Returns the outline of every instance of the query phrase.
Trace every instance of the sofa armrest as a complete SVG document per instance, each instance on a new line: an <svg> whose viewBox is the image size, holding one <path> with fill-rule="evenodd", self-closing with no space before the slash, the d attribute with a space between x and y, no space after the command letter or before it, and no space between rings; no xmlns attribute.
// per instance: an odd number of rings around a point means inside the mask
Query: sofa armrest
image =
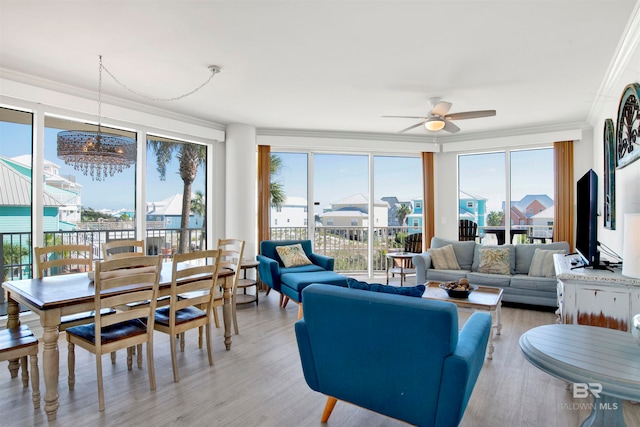
<svg viewBox="0 0 640 427"><path fill-rule="evenodd" d="M261 281L268 285L270 287L277 291L280 291L280 269L279 265L277 261L268 257L261 255L257 255L255 260L259 261L258 271Z"/></svg>
<svg viewBox="0 0 640 427"><path fill-rule="evenodd" d="M430 254L427 252L414 255L412 259L413 264L416 270L416 284L422 284L426 282L426 270L431 268L431 261Z"/></svg>
<svg viewBox="0 0 640 427"><path fill-rule="evenodd" d="M317 265L329 271L334 271L334 258L327 256L315 253L309 254L309 258L312 262L312 263Z"/></svg>
<svg viewBox="0 0 640 427"><path fill-rule="evenodd" d="M487 344L491 330L491 316L487 313L473 313L466 322L458 337L458 344L453 354L446 359L443 367L442 382L440 391L435 425L458 425L462 417L484 362Z"/></svg>

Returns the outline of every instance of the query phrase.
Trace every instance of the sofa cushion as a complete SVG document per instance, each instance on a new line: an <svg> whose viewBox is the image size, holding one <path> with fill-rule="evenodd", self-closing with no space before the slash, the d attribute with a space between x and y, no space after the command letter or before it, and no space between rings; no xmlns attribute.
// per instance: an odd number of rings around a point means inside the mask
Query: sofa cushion
<svg viewBox="0 0 640 427"><path fill-rule="evenodd" d="M456 256L456 259L461 269L466 270L471 270L474 257L474 250L477 245L474 241L464 241L462 242L432 237L430 248L441 248L448 245L452 245Z"/></svg>
<svg viewBox="0 0 640 427"><path fill-rule="evenodd" d="M276 247L276 251L283 263L285 268L307 265L312 264L306 255L300 243L296 244L290 245L285 245Z"/></svg>
<svg viewBox="0 0 640 427"><path fill-rule="evenodd" d="M553 254L565 254L566 250L552 250L536 249L532 260L528 275L535 277L541 277L554 278L556 277L553 258Z"/></svg>
<svg viewBox="0 0 640 427"><path fill-rule="evenodd" d="M510 286L512 276L508 275L496 274L490 274L475 272L470 272L467 276L467 278L472 285L488 286L505 288Z"/></svg>
<svg viewBox="0 0 640 427"><path fill-rule="evenodd" d="M375 292L388 293L408 296L417 297L421 297L426 289L425 285L419 285L412 287L400 287L378 284L371 284L359 281L350 277L347 281L348 288L364 290Z"/></svg>
<svg viewBox="0 0 640 427"><path fill-rule="evenodd" d="M431 258L433 266L436 269L457 270L461 269L457 261L455 253L452 245L447 245L441 248L433 248L429 251Z"/></svg>
<svg viewBox="0 0 640 427"><path fill-rule="evenodd" d="M290 273L304 273L317 272L328 271L323 268L317 265L313 264L301 266L286 268L280 268L280 274L282 275Z"/></svg>
<svg viewBox="0 0 640 427"><path fill-rule="evenodd" d="M497 274L510 275L510 257L509 250L504 248L485 248L483 249L479 249L480 261L478 268L478 273Z"/></svg>
<svg viewBox="0 0 640 427"><path fill-rule="evenodd" d="M426 269L426 279L429 281L456 281L462 278L465 278L469 272L469 270L446 270L430 269Z"/></svg>
<svg viewBox="0 0 640 427"><path fill-rule="evenodd" d="M480 251L482 249L507 249L509 256L509 273L514 275L515 271L515 249L514 245L507 244L503 245L476 245L474 252L473 265L472 263L471 271L478 272L481 260Z"/></svg>
<svg viewBox="0 0 640 427"><path fill-rule="evenodd" d="M536 249L555 250L565 250L568 254L570 249L567 242L553 242L555 243L543 244L528 244L516 245L515 250L516 260L515 273L520 274L528 274L533 257Z"/></svg>
<svg viewBox="0 0 640 427"><path fill-rule="evenodd" d="M532 291L540 291L557 293L557 280L553 278L533 277L533 276L517 274L511 277L511 282L510 287L516 289L524 289Z"/></svg>

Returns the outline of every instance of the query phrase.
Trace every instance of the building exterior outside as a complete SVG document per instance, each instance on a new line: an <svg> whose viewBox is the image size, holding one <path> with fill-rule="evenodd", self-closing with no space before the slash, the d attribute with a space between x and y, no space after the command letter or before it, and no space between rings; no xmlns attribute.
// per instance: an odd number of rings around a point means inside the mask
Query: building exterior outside
<svg viewBox="0 0 640 427"><path fill-rule="evenodd" d="M146 220L150 222L163 223L161 228L170 229L179 229L181 225L182 201L183 197L182 194L176 194L163 200L155 202L147 202ZM204 220L202 216L196 215L192 212L189 217L188 228L201 228L204 224Z"/></svg>
<svg viewBox="0 0 640 427"><path fill-rule="evenodd" d="M459 219L467 219L477 223L479 227L486 225L486 205L487 199L479 196L475 196L462 191L459 191Z"/></svg>
<svg viewBox="0 0 640 427"><path fill-rule="evenodd" d="M348 227L368 227L370 219L368 210L369 206L368 198L362 194L358 193L332 203L330 211L326 211L319 216L323 226ZM374 220L373 227L388 227L388 217L389 206L388 202L381 200L374 200L373 204L374 208L373 216Z"/></svg>
<svg viewBox="0 0 640 427"><path fill-rule="evenodd" d="M307 200L304 198L291 196L287 196L286 200L283 206L279 207L271 206L270 219L271 227L307 227Z"/></svg>

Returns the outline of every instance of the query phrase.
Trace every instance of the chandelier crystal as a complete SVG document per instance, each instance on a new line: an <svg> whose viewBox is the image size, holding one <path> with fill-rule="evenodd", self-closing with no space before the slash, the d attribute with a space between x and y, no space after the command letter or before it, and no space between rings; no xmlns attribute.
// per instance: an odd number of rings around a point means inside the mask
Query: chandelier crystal
<svg viewBox="0 0 640 427"><path fill-rule="evenodd" d="M221 67L214 65L209 66L210 75L204 82L194 89L184 94L168 98L154 98L141 94L121 83L104 65L100 54L99 59L98 108L98 127L97 132L75 130L59 132L57 136L57 153L59 158L85 175L89 175L94 180L100 181L121 172L136 163L136 143L133 138L117 135L102 132L101 119L102 74L103 70L117 83L125 89L136 95L151 101L174 101L179 100L197 92L209 83L215 74L220 73Z"/></svg>
<svg viewBox="0 0 640 427"><path fill-rule="evenodd" d="M135 141L131 138L102 132L101 121L102 73L103 68L102 57L100 54L99 62L98 107L98 132L79 131L75 130L59 132L57 136L57 155L67 164L86 175L91 176L92 180L102 181L108 176L113 176L116 172L120 173L136 162L136 154Z"/></svg>
<svg viewBox="0 0 640 427"><path fill-rule="evenodd" d="M57 134L57 155L68 165L97 181L101 181L114 174L122 172L136 162L136 143L132 138L99 132L77 131L64 131Z"/></svg>

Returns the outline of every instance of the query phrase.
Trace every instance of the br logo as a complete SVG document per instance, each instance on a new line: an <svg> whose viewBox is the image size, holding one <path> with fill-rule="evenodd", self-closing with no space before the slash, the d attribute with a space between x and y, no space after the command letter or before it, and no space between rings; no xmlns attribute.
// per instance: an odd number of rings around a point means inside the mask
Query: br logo
<svg viewBox="0 0 640 427"><path fill-rule="evenodd" d="M599 398L602 390L602 385L599 383L573 383L573 398L587 398L589 395L589 391L595 398Z"/></svg>

